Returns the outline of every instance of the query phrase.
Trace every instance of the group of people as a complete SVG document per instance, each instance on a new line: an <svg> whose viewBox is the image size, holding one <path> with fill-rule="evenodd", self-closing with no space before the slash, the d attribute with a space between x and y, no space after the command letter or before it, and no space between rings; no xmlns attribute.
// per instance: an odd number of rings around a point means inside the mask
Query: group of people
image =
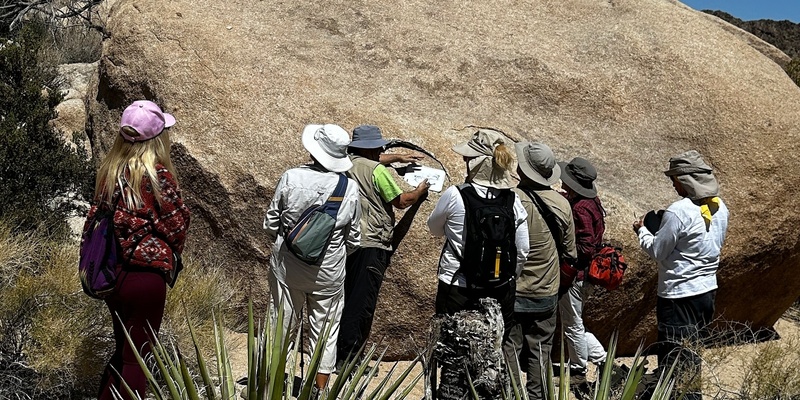
<svg viewBox="0 0 800 400"><path fill-rule="evenodd" d="M445 239L438 265L438 285L434 310L445 315L476 308L480 298L491 297L499 302L504 322L503 350L513 374L527 373L527 392L531 399L545 398L544 369L551 368L550 356L558 311L562 319L569 356L569 366L572 376L585 376L588 362L603 363L607 354L601 343L583 327L582 308L594 287L583 275L603 239L606 216L595 185L597 171L589 161L580 157L560 163L546 143L511 141L499 131L477 127L467 141L452 148L465 160L466 183L445 189L426 222L432 234ZM402 190L386 166L392 163L414 163L423 157L412 154L384 154L386 142L378 126L360 125L350 133L335 124L305 126L301 140L312 162L282 173L262 225L274 242L268 276L273 307L285 307L285 330L301 321L303 308L307 313L311 347L324 346L314 388L317 393L324 389L330 375L357 353L369 337L380 287L394 251L430 188L426 180L410 191ZM132 390L144 393L147 384L133 352L148 352L146 328L149 324L157 333L163 316L166 286L174 282L190 219L188 208L184 205L169 154L170 141L166 129L176 120L150 101L136 101L124 110L116 143L101 163L91 214L104 204L113 208L115 232L123 251L116 291L105 301L114 319L116 350L103 375L99 399L111 399L113 388L120 389L118 373ZM658 263L658 304L659 365L669 363L684 340L700 336L713 317L720 250L726 234L728 211L718 194L719 188L711 168L695 150L671 158L666 173L681 199L664 210L658 230L637 219L633 225L643 250ZM334 225L320 261L312 264L297 257L288 246L286 237L309 208L334 198L338 203ZM484 254L473 243L478 225L491 219L504 243ZM493 271L475 272L470 265L475 259L491 259ZM395 221L394 209L407 209L404 228ZM564 266L579 270L576 279L562 279ZM477 209L492 210L491 218L475 218ZM125 339L124 331L130 332L134 348ZM324 329L330 332L323 343Z"/></svg>

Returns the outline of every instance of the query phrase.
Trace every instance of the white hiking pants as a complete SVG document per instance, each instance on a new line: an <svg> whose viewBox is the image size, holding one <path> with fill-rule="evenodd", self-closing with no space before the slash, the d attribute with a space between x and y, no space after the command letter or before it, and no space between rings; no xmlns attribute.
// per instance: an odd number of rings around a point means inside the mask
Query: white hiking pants
<svg viewBox="0 0 800 400"><path fill-rule="evenodd" d="M605 360L606 352L603 346L592 333L585 331L582 316L583 302L593 290L593 286L588 282L576 280L568 292L561 297L558 306L564 331L565 339L569 356L569 366L575 371L586 371L588 360L596 364Z"/></svg>

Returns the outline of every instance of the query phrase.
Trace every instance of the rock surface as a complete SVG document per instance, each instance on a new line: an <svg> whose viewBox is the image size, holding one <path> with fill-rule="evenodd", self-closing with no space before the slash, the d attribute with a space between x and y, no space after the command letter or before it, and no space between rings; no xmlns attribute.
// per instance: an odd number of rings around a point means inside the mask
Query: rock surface
<svg viewBox="0 0 800 400"><path fill-rule="evenodd" d="M57 117L51 121L54 127L62 133L66 141L77 147L75 135L82 140L81 148L88 156L92 150L86 134L87 109L86 104L88 100L87 95L96 91L89 88L92 84L96 85L98 66L98 62L92 63L83 63L65 64L58 66L58 75L62 82L61 89L65 95L61 103L56 106Z"/></svg>
<svg viewBox="0 0 800 400"><path fill-rule="evenodd" d="M156 101L179 119L171 132L184 195L194 214L189 249L214 260L233 277L243 279L241 294L266 302L269 243L261 228L262 217L281 172L308 159L299 141L304 124L334 122L349 129L364 122L380 125L388 136L412 141L440 155L457 184L463 174L463 162L449 147L464 139L453 130L472 124L499 128L515 138L545 141L563 161L579 155L594 161L599 171L598 185L607 210L607 239L623 244L631 264L621 289L592 298L586 308L587 325L605 343L614 329L621 331L618 354L631 354L639 343L655 340L655 265L638 250L630 225L634 216L677 199L663 173L669 157L694 147L716 168L731 215L729 235L723 252L717 308L722 319L770 327L800 294L800 202L797 198L800 112L800 91L777 64L706 16L668 0L566 0L467 2L456 1L256 2L238 0L205 3L201 8L191 1L118 0L111 11L96 92L91 97L89 118L95 154L102 155L111 144L122 109L134 99L147 98ZM423 221L438 197L433 194L391 262L379 301L372 335L390 345L389 357L408 357L422 344L433 311L440 240L430 237Z"/></svg>

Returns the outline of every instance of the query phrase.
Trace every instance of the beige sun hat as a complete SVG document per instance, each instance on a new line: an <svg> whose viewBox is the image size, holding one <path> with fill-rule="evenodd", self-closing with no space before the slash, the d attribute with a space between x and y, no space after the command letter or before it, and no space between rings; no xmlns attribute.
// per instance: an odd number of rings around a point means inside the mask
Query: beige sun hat
<svg viewBox="0 0 800 400"><path fill-rule="evenodd" d="M512 187L509 171L499 166L494 160L494 152L497 147L501 145L508 145L512 142L506 135L499 131L489 128L470 127L467 129L472 130L471 140L452 147L455 152L471 159L468 164L468 175L471 179L471 181L479 185L499 189L507 189Z"/></svg>
<svg viewBox="0 0 800 400"><path fill-rule="evenodd" d="M673 177L678 180L686 191L690 199L695 200L719 195L719 185L717 180L713 173L712 167L707 164L700 153L695 150L690 150L669 159L669 169L663 172L666 176Z"/></svg>

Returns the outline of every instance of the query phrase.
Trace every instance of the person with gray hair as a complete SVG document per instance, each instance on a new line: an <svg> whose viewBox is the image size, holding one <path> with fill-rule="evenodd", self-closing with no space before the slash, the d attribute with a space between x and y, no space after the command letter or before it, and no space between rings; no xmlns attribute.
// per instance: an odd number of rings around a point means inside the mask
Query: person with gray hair
<svg viewBox="0 0 800 400"><path fill-rule="evenodd" d="M651 232L641 219L633 223L633 229L638 235L641 248L658 263L657 307L658 344L657 351L659 368L669 368L679 356L678 368L685 377L693 381L684 399L701 399L702 395L696 385L699 381L701 360L693 350L683 347L685 342L697 344L707 335L707 328L714 314L717 285L716 272L719 266L721 249L727 232L729 211L719 196L719 186L712 169L697 151L692 150L669 159L669 169L663 173L671 179L674 189L683 198L671 204L664 212L657 232Z"/></svg>

